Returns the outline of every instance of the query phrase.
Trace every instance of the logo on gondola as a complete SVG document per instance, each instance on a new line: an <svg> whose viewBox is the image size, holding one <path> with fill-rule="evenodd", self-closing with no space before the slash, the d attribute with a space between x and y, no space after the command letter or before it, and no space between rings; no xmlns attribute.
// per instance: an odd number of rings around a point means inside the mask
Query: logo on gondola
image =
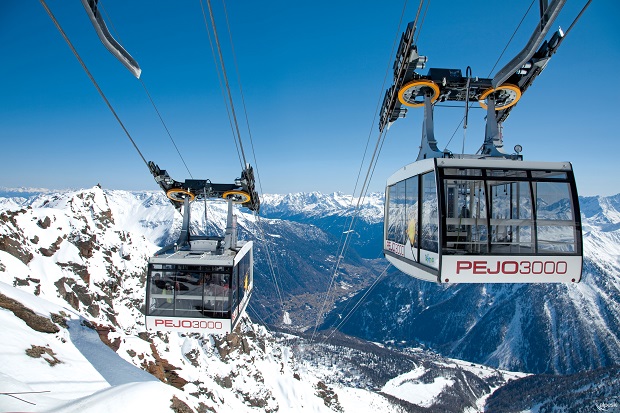
<svg viewBox="0 0 620 413"><path fill-rule="evenodd" d="M386 240L386 248L387 250L396 254L404 257L405 255L405 246L401 244L399 244L389 240Z"/></svg>
<svg viewBox="0 0 620 413"><path fill-rule="evenodd" d="M460 260L456 262L456 274L458 275L462 273L478 275L488 275L503 274L508 275L521 274L525 275L532 274L536 275L541 274L557 274L562 275L567 273L568 269L568 265L566 261L531 261L527 260L515 261L510 260L506 261L499 261L491 263L485 260L468 261Z"/></svg>
<svg viewBox="0 0 620 413"><path fill-rule="evenodd" d="M430 265L434 265L435 263L435 257L428 255L430 254L425 254L424 259L426 263Z"/></svg>
<svg viewBox="0 0 620 413"><path fill-rule="evenodd" d="M223 329L223 325L221 321L207 320L176 319L175 320L169 319L154 319L155 327L175 328L184 329L202 329L219 330Z"/></svg>

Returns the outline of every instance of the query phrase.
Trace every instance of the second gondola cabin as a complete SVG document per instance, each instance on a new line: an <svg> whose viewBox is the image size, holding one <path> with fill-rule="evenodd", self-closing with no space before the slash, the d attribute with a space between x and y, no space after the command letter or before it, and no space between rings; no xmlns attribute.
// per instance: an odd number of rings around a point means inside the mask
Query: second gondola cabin
<svg viewBox="0 0 620 413"><path fill-rule="evenodd" d="M162 250L149 260L147 275L147 328L157 330L190 332L191 331L212 334L231 333L248 305L253 286L253 241L239 242L235 249L224 249L221 239L191 240L191 248L187 250L177 250L172 246Z"/></svg>
<svg viewBox="0 0 620 413"><path fill-rule="evenodd" d="M149 161L149 167L155 179L177 210L182 211L183 221L178 241L162 249L149 259L146 281L146 325L149 330L161 331L194 332L209 334L226 334L234 331L249 303L253 287L253 241L238 241L236 217L233 213L233 204L239 204L255 212L259 212L260 202L255 190L253 171L248 164L234 184L215 184L208 180L188 180L181 182L175 180L153 163ZM193 235L190 230L192 200L222 197L228 203L225 236Z"/></svg>

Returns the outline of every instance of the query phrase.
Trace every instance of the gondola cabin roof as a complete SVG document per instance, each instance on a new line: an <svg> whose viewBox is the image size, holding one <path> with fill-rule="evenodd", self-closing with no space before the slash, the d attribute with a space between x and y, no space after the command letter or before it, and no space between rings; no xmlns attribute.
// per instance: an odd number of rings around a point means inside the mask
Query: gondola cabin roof
<svg viewBox="0 0 620 413"><path fill-rule="evenodd" d="M252 247L252 241L242 242L244 241L238 241L236 249L218 250L218 240L190 240L191 250L176 250L175 245L171 245L164 248L157 252L154 256L150 258L149 262L155 264L197 265L226 266L233 266L236 262L235 258L246 254Z"/></svg>
<svg viewBox="0 0 620 413"><path fill-rule="evenodd" d="M503 170L504 169L508 170L512 169L517 170L536 170L571 171L572 167L570 162L521 161L505 159L487 158L466 159L460 158L431 158L414 162L407 165L398 170L387 179L387 186L389 186L413 176L429 172L437 168L459 168Z"/></svg>

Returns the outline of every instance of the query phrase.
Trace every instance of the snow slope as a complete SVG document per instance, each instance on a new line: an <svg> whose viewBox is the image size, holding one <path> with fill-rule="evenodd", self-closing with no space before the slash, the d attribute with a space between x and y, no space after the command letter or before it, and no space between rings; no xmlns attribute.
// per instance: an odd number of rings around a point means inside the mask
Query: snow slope
<svg viewBox="0 0 620 413"><path fill-rule="evenodd" d="M37 315L50 321L55 318L56 333L39 332L29 328L23 320L4 308L0 310L0 317L7 340L0 341L0 384L3 393L11 393L18 398L0 395L0 409L13 411L62 412L128 412L132 411L169 412L172 399L176 398L198 410L201 404L220 411L256 411L327 412L332 411L317 393L319 380L307 369L297 371L295 361L289 349L280 345L263 330L250 326L243 332L249 336L259 333L263 336L262 349L246 341L247 349L239 354L220 352L215 343L218 338L159 333L153 340L154 344L170 363L180 367L186 383L184 391L165 384L121 357L122 351L136 356L129 359L136 363L141 357L136 353L149 347L136 345L136 337L124 336L118 354L104 345L90 323L76 312L0 282L0 294L17 301ZM336 389L323 385L336 396L336 403L342 411L358 411L372 405L381 411L396 411L384 397L364 390L342 387ZM39 357L28 355L27 349L34 347L48 349Z"/></svg>
<svg viewBox="0 0 620 413"><path fill-rule="evenodd" d="M521 376L464 362L452 361L420 349L410 353L344 337L314 340L296 336L272 333L245 317L237 333L222 337L145 332L142 313L144 280L143 271L147 258L162 244L173 240L181 220L162 194L147 192L105 191L96 187L87 190L52 192L0 199L0 293L33 310L35 314L56 326L57 332L45 333L31 328L2 301L0 316L7 327L0 350L0 381L10 391L50 391L21 395L33 404L0 394L0 409L21 411L185 411L256 411L360 412L365 411L478 411L492 392ZM616 281L608 274L617 274L618 256L614 251L618 226L613 217L617 209L613 199L601 198L584 207L586 250L599 260L588 269L590 281L569 290L542 290L544 294L510 307L511 294L520 292L518 287L464 291L438 289L435 285L410 286L408 291L417 293L417 301L408 297L403 307L393 312L401 322L384 319L400 297L395 293L363 310L364 318L373 319L369 308L380 309L383 319L372 327L378 329L404 324L416 301L467 329L465 335L445 324L436 322L426 333L455 338L451 345L472 346L490 330L487 321L504 319L487 309L508 310L502 344L490 352L507 363L517 357L524 341L517 321L532 318L531 302L544 303L541 314L553 321L542 333L554 336L559 355L569 336L572 349L585 342L583 331L561 319L562 310L548 302L570 300L589 311L581 311L577 321L594 320L594 333L587 336L601 350L614 347L617 334L613 323ZM284 290L314 292L318 297L330 270L337 241L318 225L281 219L264 219L265 233L258 236L259 244L267 239L274 243L278 267L294 274ZM292 197L287 201L300 222L314 214L319 219L331 214L342 219L347 213L338 209L352 200L340 196L315 194ZM346 263L337 283L352 296L371 277L374 262L357 258ZM203 228L221 232L225 217L224 205L210 204L206 216L199 205L194 206L193 219ZM239 219L242 237L257 237L254 216L240 212ZM288 322L295 324L304 302L295 295L286 296L299 301L289 307ZM257 290L271 288L260 264L257 273ZM477 315L456 314L453 307L469 308L474 301ZM296 206L315 198L317 205L300 212ZM449 301L432 303L434 294L447 294ZM372 200L366 211L373 216L381 216ZM252 305L270 305L268 300L257 302L258 290ZM582 362L576 352L571 362ZM609 356L600 352L598 361Z"/></svg>
<svg viewBox="0 0 620 413"><path fill-rule="evenodd" d="M320 368L300 368L291 351L270 333L244 319L239 333L224 337L145 332L142 314L144 281L143 272L147 259L157 248L154 241L169 237L170 227L178 223L170 205L161 196L102 190L95 187L88 190L40 194L26 200L3 201L4 211L0 215L0 314L4 329L0 352L0 379L3 391L21 394L0 395L0 410L77 412L162 411L304 411L312 412L358 411L365 406L373 406L382 411L399 411L384 396L368 390L328 384L316 377L331 376ZM209 212L211 225L223 227L222 212L216 205ZM23 321L29 317L47 325L48 332L39 331ZM251 217L240 217L241 226L251 224Z"/></svg>
<svg viewBox="0 0 620 413"><path fill-rule="evenodd" d="M51 314L60 315L56 319L64 319L65 327L54 323L59 331L55 333L40 332L30 328L23 320L4 308L0 309L0 322L3 326L3 339L0 343L0 387L3 393L12 393L16 398L8 395L0 396L0 409L15 411L76 412L87 411L96 412L131 411L133 405L139 410L146 409L151 412L168 411L167 402L174 395L184 398L183 392L159 382L156 378L124 360L102 343L97 332L85 324L85 320L76 312L0 282L0 294L18 302L38 315L51 321ZM37 358L37 351L25 352L34 348L44 349Z"/></svg>

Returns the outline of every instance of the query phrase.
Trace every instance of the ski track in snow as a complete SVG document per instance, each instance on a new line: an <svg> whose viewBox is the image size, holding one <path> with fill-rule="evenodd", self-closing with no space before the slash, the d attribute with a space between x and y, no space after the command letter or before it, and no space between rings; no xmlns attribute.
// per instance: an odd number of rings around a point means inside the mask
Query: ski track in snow
<svg viewBox="0 0 620 413"><path fill-rule="evenodd" d="M159 381L155 377L120 358L118 354L104 344L100 339L98 333L94 330L83 325L81 320L68 320L68 328L72 343L111 386L116 386L133 382Z"/></svg>

